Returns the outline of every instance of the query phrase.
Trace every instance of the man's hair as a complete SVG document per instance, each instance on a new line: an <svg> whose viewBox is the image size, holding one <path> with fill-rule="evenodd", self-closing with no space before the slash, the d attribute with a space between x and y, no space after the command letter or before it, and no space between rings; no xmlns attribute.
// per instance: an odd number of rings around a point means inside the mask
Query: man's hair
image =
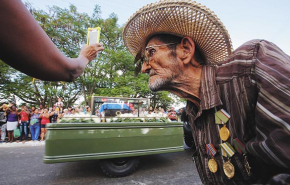
<svg viewBox="0 0 290 185"><path fill-rule="evenodd" d="M158 34L154 35L147 40L147 44L148 43L150 39L154 38L166 44L169 43L181 43L181 42L183 38L175 35L167 34ZM194 58L199 64L204 65L206 64L206 60L205 56L199 46L195 43L195 51ZM166 46L172 51L172 56L175 57L176 57L176 45L174 44Z"/></svg>

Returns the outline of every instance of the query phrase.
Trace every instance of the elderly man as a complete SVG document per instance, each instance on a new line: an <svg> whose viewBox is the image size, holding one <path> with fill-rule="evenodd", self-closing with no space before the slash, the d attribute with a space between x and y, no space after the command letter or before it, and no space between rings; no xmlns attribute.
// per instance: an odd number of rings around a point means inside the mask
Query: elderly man
<svg viewBox="0 0 290 185"><path fill-rule="evenodd" d="M202 182L206 184L234 184L267 183L269 179L278 174L288 173L290 169L290 111L290 58L274 44L264 40L253 40L245 43L233 52L229 34L223 25L213 12L197 3L190 1L175 1L165 0L143 7L133 15L124 27L123 37L125 45L135 57L137 69L149 74L149 88L153 91L166 90L188 100L186 110L191 127L196 149L193 157Z"/></svg>
<svg viewBox="0 0 290 185"><path fill-rule="evenodd" d="M62 117L70 115L69 111L67 110L69 109L65 109L62 111L64 111L62 115L60 116Z"/></svg>

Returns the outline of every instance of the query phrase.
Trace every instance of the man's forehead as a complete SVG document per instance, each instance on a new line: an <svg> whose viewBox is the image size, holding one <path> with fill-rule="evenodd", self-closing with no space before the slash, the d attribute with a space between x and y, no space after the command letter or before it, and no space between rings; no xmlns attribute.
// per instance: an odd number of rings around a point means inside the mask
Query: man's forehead
<svg viewBox="0 0 290 185"><path fill-rule="evenodd" d="M162 44L164 42L162 42L158 39L154 37L152 37L148 42L146 46L146 47L154 45Z"/></svg>

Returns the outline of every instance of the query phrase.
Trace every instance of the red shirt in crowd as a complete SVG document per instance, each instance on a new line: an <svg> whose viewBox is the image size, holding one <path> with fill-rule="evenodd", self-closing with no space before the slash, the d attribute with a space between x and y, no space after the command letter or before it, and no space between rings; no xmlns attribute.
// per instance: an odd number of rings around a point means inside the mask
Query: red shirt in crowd
<svg viewBox="0 0 290 185"><path fill-rule="evenodd" d="M50 122L49 118L45 117L46 116L41 116L42 120L41 118L41 124L45 124L50 123Z"/></svg>
<svg viewBox="0 0 290 185"><path fill-rule="evenodd" d="M29 121L29 114L27 112L23 111L22 110L20 114L21 120L21 121L25 122L23 121Z"/></svg>

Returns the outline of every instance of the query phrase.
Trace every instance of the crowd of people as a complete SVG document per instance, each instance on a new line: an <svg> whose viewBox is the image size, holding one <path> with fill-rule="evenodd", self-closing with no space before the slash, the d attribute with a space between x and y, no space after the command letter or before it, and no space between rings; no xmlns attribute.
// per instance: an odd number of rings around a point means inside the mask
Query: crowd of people
<svg viewBox="0 0 290 185"><path fill-rule="evenodd" d="M166 111L165 112L164 108L160 107L158 109L156 108L153 109L151 106L148 110L148 112L144 106L141 111L140 109L139 115L140 113L140 117L148 117L148 115L151 115L152 117L156 116L161 117L166 117L170 119L172 121L181 121L177 119L181 117L180 116L183 110L184 109L180 108L177 113L174 108L174 107L171 108Z"/></svg>
<svg viewBox="0 0 290 185"><path fill-rule="evenodd" d="M76 107L68 106L66 109L63 105L63 103L60 98L57 103L52 107L47 108L40 105L37 107L33 106L29 107L24 105L17 107L15 103L3 103L0 107L0 130L1 138L0 143L7 142L21 142L25 143L28 139L29 132L30 133L32 141L44 141L46 133L46 125L49 123L57 123L62 117L70 115L83 114L91 115L91 109L89 106L83 107ZM20 132L20 136L15 138L14 137L14 130L19 128Z"/></svg>
<svg viewBox="0 0 290 185"><path fill-rule="evenodd" d="M92 115L91 109L89 106L81 107L75 107L69 106L65 108L63 103L60 97L53 107L43 107L43 105L27 107L25 104L19 107L17 107L15 103L3 103L0 107L0 130L1 138L0 143L9 142L21 142L25 143L28 139L29 132L30 133L32 141L44 141L46 134L46 125L50 123L58 123L60 119L66 116ZM169 118L172 121L177 121L181 114L183 109L181 109L176 113L174 106L166 111L162 107L157 108L149 107L148 111L145 107L140 108L139 115L141 117L148 117L152 116L165 117ZM102 112L99 112L99 108L92 114L103 118ZM20 132L20 137L14 137L14 130L19 128ZM132 113L137 115L138 111L133 109L132 108Z"/></svg>

